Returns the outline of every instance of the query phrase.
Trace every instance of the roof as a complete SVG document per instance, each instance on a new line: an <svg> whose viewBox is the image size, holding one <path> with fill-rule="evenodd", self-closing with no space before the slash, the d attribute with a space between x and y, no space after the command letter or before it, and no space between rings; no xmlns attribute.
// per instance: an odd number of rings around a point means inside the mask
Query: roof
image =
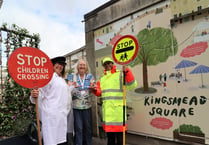
<svg viewBox="0 0 209 145"><path fill-rule="evenodd" d="M64 57L70 56L82 51L84 51L86 48L86 46L84 46L71 52L64 55Z"/></svg>

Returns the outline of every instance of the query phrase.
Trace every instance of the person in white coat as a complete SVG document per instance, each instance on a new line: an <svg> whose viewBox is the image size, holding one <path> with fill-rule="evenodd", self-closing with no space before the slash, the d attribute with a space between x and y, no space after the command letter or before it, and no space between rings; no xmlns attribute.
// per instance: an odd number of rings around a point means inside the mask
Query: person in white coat
<svg viewBox="0 0 209 145"><path fill-rule="evenodd" d="M42 129L41 129L43 136L44 145L54 145L66 143L67 125L67 116L69 111L70 111L72 99L71 96L71 90L69 86L67 84L64 78L65 68L66 63L65 62L66 59L63 57L58 57L51 59L53 66L54 73L52 78L48 84L42 88L38 89L33 89L31 92L31 102L33 103L35 102L35 98L38 97L40 118L42 123Z"/></svg>

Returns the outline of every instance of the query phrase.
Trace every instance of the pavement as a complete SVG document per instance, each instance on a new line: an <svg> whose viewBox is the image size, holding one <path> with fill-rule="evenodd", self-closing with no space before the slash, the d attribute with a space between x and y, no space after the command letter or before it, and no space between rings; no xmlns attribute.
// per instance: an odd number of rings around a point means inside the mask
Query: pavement
<svg viewBox="0 0 209 145"><path fill-rule="evenodd" d="M149 137L138 135L128 133L127 135L126 133L126 145L201 145L197 143L186 143L171 141L165 140ZM107 145L107 138L93 137L92 141L92 145Z"/></svg>
<svg viewBox="0 0 209 145"><path fill-rule="evenodd" d="M164 140L155 138L138 135L128 133L127 135L126 133L126 145L200 145L202 144L192 143L183 143L171 141ZM18 136L1 140L0 141L0 145L37 145L38 143L33 142L29 139L28 135L24 135L22 136ZM92 145L107 145L107 139L104 135L103 138L99 137L93 137L92 140Z"/></svg>

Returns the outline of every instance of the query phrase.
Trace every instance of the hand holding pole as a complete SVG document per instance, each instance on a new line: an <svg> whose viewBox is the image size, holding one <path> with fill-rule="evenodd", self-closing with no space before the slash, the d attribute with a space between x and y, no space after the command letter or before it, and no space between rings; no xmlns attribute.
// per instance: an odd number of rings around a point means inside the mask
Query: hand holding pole
<svg viewBox="0 0 209 145"><path fill-rule="evenodd" d="M35 88L31 91L31 96L36 99L35 100L36 109L35 107L36 113L36 121L37 125L38 137L39 145L42 145L41 136L40 129L39 114L38 99L39 91L37 87L33 87Z"/></svg>

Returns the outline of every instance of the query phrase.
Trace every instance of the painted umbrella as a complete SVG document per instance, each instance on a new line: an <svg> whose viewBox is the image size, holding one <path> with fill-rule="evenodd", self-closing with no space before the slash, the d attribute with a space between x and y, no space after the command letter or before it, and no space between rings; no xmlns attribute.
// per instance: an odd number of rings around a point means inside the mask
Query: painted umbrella
<svg viewBox="0 0 209 145"><path fill-rule="evenodd" d="M189 73L192 74L201 74L202 88L206 87L203 85L203 78L202 74L205 73L209 73L209 67L204 65L200 65L198 66L193 70Z"/></svg>
<svg viewBox="0 0 209 145"><path fill-rule="evenodd" d="M187 80L186 77L186 68L189 67L195 66L197 63L192 61L186 60L182 60L175 68L175 69L179 69L184 68L185 76L185 82Z"/></svg>
<svg viewBox="0 0 209 145"><path fill-rule="evenodd" d="M195 26L192 31L195 32L196 31L200 31L204 30L209 29L209 22L201 22Z"/></svg>

